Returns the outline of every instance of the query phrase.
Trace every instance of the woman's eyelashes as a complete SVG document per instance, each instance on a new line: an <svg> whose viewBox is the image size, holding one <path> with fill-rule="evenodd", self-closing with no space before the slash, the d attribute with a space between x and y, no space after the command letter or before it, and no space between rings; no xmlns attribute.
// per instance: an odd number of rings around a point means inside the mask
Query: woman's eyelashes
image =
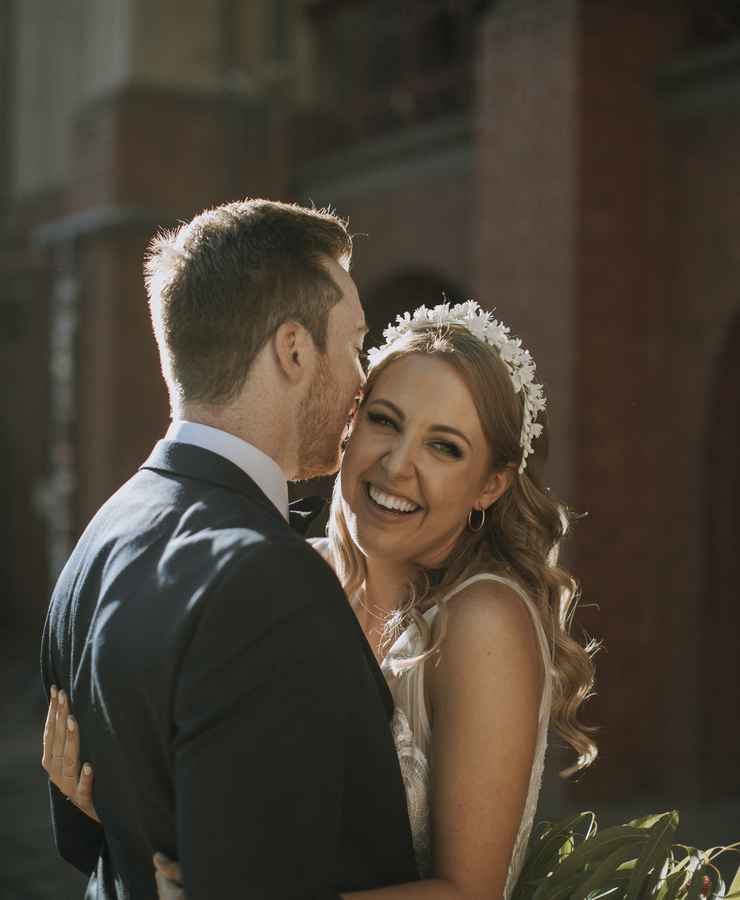
<svg viewBox="0 0 740 900"><path fill-rule="evenodd" d="M385 414L375 411L368 411L367 416L369 421L373 424L381 428L390 428L397 432L400 432L400 427L396 421ZM429 445L441 453L449 457L456 459L462 458L463 454L462 450L455 444L451 442L441 441L432 441Z"/></svg>
<svg viewBox="0 0 740 900"><path fill-rule="evenodd" d="M384 414L378 412L368 411L367 416L369 421L374 424L383 427L390 427L397 431L398 431L398 426L396 422Z"/></svg>
<svg viewBox="0 0 740 900"><path fill-rule="evenodd" d="M462 452L458 446L454 444L446 442L440 442L438 441L433 443L433 446L439 447L440 451L456 459L462 458Z"/></svg>

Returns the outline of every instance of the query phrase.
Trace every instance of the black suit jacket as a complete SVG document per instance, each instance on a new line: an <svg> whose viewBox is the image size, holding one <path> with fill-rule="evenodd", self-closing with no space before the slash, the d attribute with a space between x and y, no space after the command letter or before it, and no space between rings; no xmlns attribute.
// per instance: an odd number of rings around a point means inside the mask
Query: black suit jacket
<svg viewBox="0 0 740 900"><path fill-rule="evenodd" d="M188 898L335 898L337 893L416 879L402 780L390 732L391 697L367 642L330 567L286 523L270 501L240 469L214 453L185 444L160 441L140 471L100 508L78 543L55 587L43 635L42 670L45 690L53 683L67 691L81 730L82 755L95 769L94 801L103 824L102 830L50 787L54 834L62 857L91 875L87 898L156 898L151 855L159 849L182 861Z"/></svg>

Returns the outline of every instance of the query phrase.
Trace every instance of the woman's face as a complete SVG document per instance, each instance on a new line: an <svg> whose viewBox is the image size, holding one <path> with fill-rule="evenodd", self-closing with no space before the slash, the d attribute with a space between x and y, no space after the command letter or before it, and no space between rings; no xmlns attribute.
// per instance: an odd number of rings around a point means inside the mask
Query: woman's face
<svg viewBox="0 0 740 900"><path fill-rule="evenodd" d="M393 361L380 375L354 421L354 429L342 463L341 480L344 514L353 540L368 558L434 567L443 563L466 524L471 508L486 508L509 486L509 470L495 474L490 473L490 452L470 391L461 376L441 358L419 353Z"/></svg>

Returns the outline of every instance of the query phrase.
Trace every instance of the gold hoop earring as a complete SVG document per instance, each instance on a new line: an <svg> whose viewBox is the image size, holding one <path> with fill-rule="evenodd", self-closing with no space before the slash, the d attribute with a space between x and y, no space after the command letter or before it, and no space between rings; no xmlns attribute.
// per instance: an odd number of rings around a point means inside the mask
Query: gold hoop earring
<svg viewBox="0 0 740 900"><path fill-rule="evenodd" d="M476 533L481 531L485 523L486 513L485 509L478 510L474 508L469 511L468 515L467 520L468 529L472 532ZM474 527L472 521L472 516L473 512L479 512L481 516L480 523L477 527Z"/></svg>

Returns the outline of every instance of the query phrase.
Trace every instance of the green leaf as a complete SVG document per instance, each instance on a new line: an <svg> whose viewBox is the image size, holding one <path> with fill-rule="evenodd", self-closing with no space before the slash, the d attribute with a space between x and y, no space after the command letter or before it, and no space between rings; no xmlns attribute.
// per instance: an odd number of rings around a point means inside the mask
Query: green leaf
<svg viewBox="0 0 740 900"><path fill-rule="evenodd" d="M529 896L529 892L558 867L563 849L570 847L575 833L585 827L586 834L585 839L596 832L596 822L594 814L589 812L583 812L549 825L536 841L532 841L519 879L512 900L526 900Z"/></svg>
<svg viewBox="0 0 740 900"><path fill-rule="evenodd" d="M558 862L561 863L573 852L576 846L574 837L570 835L561 846L558 852Z"/></svg>
<svg viewBox="0 0 740 900"><path fill-rule="evenodd" d="M689 883L686 895L686 900L700 900L705 876L704 866L699 865L694 872L690 882Z"/></svg>
<svg viewBox="0 0 740 900"><path fill-rule="evenodd" d="M597 890L596 890L589 894L587 900L602 900L602 898L611 897L616 899L619 895L615 892L619 891L621 885L618 884Z"/></svg>
<svg viewBox="0 0 740 900"><path fill-rule="evenodd" d="M580 873L576 873L569 878L565 879L558 879L548 878L539 886L532 896L532 900L570 900L572 893L578 886L582 877Z"/></svg>
<svg viewBox="0 0 740 900"><path fill-rule="evenodd" d="M651 887L657 883L664 864L670 852L671 843L677 827L679 819L678 813L674 811L657 817L650 817L654 822L649 828L649 837L632 874L624 900L637 900L644 883L648 879L648 875L652 871Z"/></svg>
<svg viewBox="0 0 740 900"><path fill-rule="evenodd" d="M677 897L686 880L686 874L682 869L676 871L667 877L665 882L666 890L665 894L659 894L660 900L676 900Z"/></svg>
<svg viewBox="0 0 740 900"><path fill-rule="evenodd" d="M610 882L622 863L633 861L635 852L633 843L620 847L594 867L583 883L572 895L572 900L586 900L591 894Z"/></svg>
<svg viewBox="0 0 740 900"><path fill-rule="evenodd" d="M648 828L652 828L655 824L666 816L670 816L675 817L676 827L679 822L679 815L676 810L666 811L668 812L647 815L627 822L626 824L633 827Z"/></svg>
<svg viewBox="0 0 740 900"><path fill-rule="evenodd" d="M726 900L730 900L730 898L736 897L740 897L740 867L739 867L731 884L729 888L729 892L726 896Z"/></svg>
<svg viewBox="0 0 740 900"><path fill-rule="evenodd" d="M630 829L624 826L620 826L614 829L609 829L582 843L555 871L555 876L567 878L573 873L589 866L592 867L616 851L627 847L631 848L631 856L626 857L634 859L640 855L640 848L647 840L649 833L642 829Z"/></svg>

